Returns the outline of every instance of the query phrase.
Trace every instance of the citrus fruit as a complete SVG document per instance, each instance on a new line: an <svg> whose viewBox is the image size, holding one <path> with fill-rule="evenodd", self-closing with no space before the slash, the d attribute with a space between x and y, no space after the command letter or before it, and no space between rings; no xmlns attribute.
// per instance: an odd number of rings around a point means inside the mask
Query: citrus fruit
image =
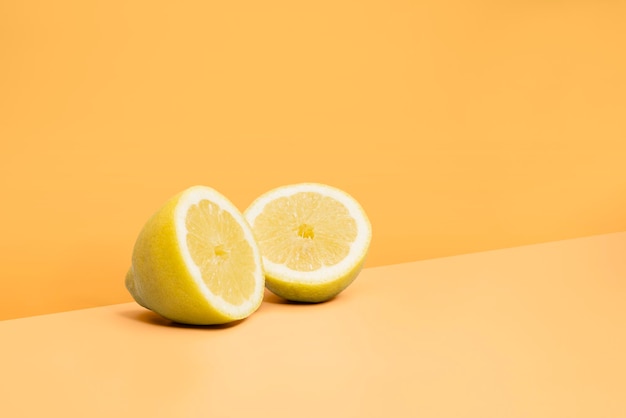
<svg viewBox="0 0 626 418"><path fill-rule="evenodd" d="M258 308L263 298L264 280L260 253L250 228L243 216L230 201L213 189L205 186L194 186L173 197L149 219L137 237L132 254L132 264L125 281L126 287L137 303L175 322L200 325L225 323L245 318Z"/></svg>
<svg viewBox="0 0 626 418"><path fill-rule="evenodd" d="M355 199L339 189L326 185L314 183L302 183L276 188L264 194L254 201L243 214L251 226L262 256L267 288L274 293L288 300L306 302L321 302L332 298L341 292L357 277L363 266L371 239L371 225L363 209Z"/></svg>

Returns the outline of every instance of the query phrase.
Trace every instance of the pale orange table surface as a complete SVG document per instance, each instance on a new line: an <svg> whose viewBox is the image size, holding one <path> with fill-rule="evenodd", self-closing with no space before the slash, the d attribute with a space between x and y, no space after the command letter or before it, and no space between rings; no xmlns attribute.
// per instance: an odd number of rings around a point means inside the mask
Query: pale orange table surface
<svg viewBox="0 0 626 418"><path fill-rule="evenodd" d="M285 304L269 294L257 314L233 326L213 328L175 326L132 303L0 322L0 417L248 417L626 417L626 232L587 238L369 269L365 270L348 290L331 302L318 305Z"/></svg>

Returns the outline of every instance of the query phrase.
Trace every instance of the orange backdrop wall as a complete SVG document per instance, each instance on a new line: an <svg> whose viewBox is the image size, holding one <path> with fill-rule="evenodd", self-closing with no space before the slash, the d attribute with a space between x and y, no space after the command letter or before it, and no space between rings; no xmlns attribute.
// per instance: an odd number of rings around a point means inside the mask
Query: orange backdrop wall
<svg viewBox="0 0 626 418"><path fill-rule="evenodd" d="M131 301L122 285L135 237L148 216L171 195L193 184L207 184L227 195L241 210L262 192L279 185L303 181L325 182L347 190L364 205L375 231L367 266L374 266L587 235L626 230L626 3L614 1L355 1L132 1L8 0L0 3L0 220L0 319Z"/></svg>

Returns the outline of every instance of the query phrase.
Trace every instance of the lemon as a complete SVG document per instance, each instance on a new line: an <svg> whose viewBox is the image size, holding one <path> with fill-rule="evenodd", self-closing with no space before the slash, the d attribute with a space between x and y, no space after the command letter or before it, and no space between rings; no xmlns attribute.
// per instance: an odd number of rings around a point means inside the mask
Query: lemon
<svg viewBox="0 0 626 418"><path fill-rule="evenodd" d="M277 295L289 300L307 302L321 302L331 299L352 283L362 269L371 240L371 225L363 209L355 199L339 189L326 185L314 183L302 183L276 188L264 194L254 201L243 214L251 226L262 256L267 288Z"/></svg>
<svg viewBox="0 0 626 418"><path fill-rule="evenodd" d="M264 289L264 278L260 253L250 228L243 216L230 201L214 189L203 186L194 186L173 197L149 219L137 237L132 254L132 264L125 281L126 287L137 303L175 322L200 325L225 323L245 318L254 312L262 301Z"/></svg>

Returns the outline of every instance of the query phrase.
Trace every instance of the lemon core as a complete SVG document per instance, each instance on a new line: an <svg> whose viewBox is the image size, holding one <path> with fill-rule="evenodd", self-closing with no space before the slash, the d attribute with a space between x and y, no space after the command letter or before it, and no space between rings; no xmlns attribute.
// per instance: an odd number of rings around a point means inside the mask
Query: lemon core
<svg viewBox="0 0 626 418"><path fill-rule="evenodd" d="M315 235L313 227L310 225L303 223L298 228L298 235L303 238L308 239L313 239Z"/></svg>

